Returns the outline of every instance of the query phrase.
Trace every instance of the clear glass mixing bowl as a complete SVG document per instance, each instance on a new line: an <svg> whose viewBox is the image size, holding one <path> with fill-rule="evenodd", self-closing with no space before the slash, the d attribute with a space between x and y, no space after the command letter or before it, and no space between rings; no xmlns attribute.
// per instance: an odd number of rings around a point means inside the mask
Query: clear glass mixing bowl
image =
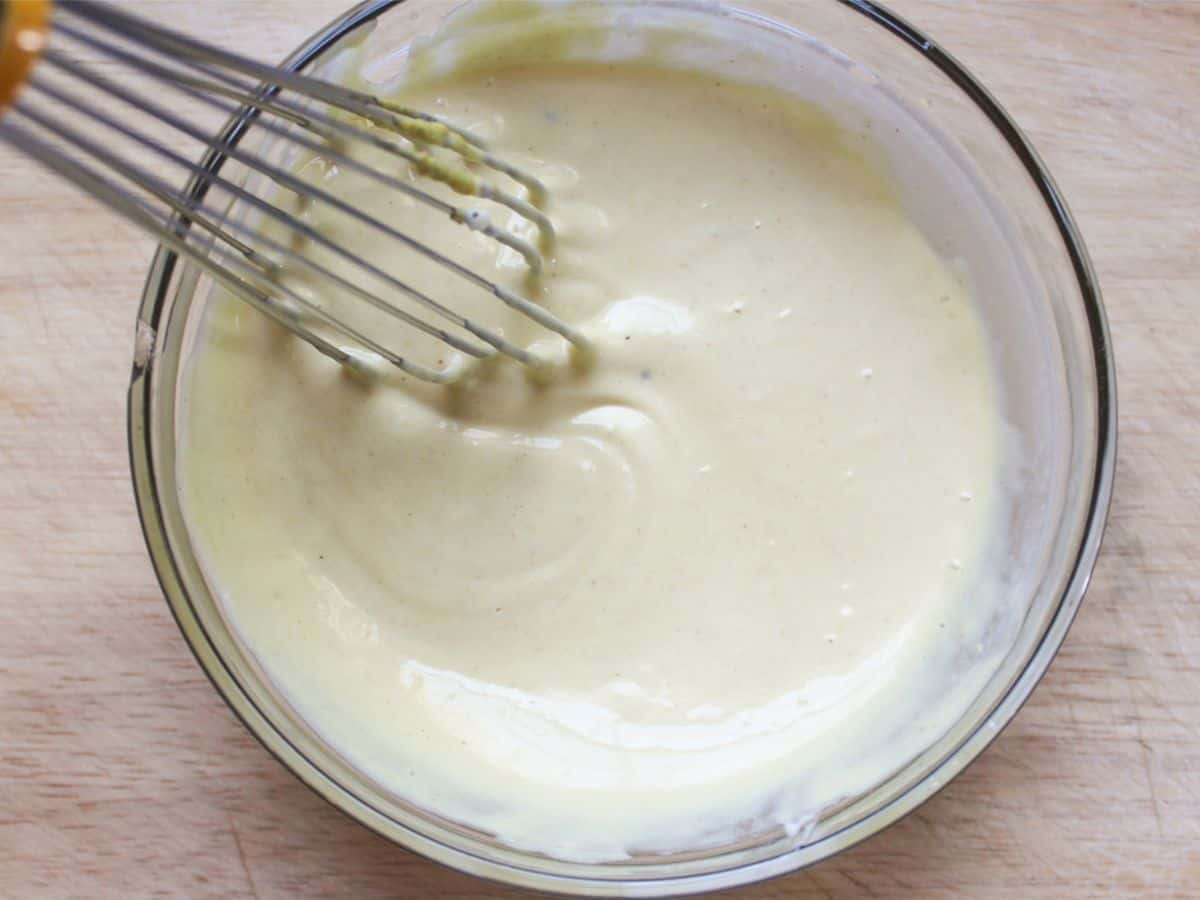
<svg viewBox="0 0 1200 900"><path fill-rule="evenodd" d="M982 693L948 733L874 790L827 813L802 840L772 832L732 846L670 857L651 856L610 864L574 864L514 850L484 835L406 803L360 774L299 718L231 631L200 570L181 509L176 480L177 412L183 362L205 286L202 275L164 248L153 261L140 311L129 403L129 437L134 485L148 548L168 602L197 658L228 703L266 747L317 793L367 826L406 847L461 870L517 885L580 895L663 896L735 886L811 864L863 840L915 808L973 760L1011 719L1046 670L1078 609L1096 557L1111 491L1115 450L1114 374L1107 329L1095 279L1080 236L1056 187L1026 139L995 101L952 57L905 22L866 0L795 3L788 0L746 0L737 12L834 49L847 75L916 109L958 164L970 170L1022 271L1019 291L985 308L1006 399L1004 409L1024 448L1018 500L1009 517L1009 588L1029 603L1009 653ZM432 28L449 7L445 0L371 0L347 12L293 53L287 65L303 69L356 29L373 22L398 45ZM248 130L244 116L227 125L228 136L239 140ZM925 213L934 226L954 214L933 204ZM227 165L214 155L210 167Z"/></svg>

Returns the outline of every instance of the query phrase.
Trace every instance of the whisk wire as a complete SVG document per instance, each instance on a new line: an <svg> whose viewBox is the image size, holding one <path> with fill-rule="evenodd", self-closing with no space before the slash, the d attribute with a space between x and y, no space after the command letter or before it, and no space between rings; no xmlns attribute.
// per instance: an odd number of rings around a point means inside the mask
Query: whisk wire
<svg viewBox="0 0 1200 900"><path fill-rule="evenodd" d="M300 311L405 372L426 381L447 384L456 380L456 375L425 366L395 353L356 329L337 319L284 285L273 286L287 298L283 302L232 272L236 268L252 278L256 273L249 264L228 253L201 253L180 234L180 220L166 222L134 195L88 165L66 155L52 144L35 136L18 124L0 121L0 135L15 147L36 158L51 171L82 188L111 209L156 237L162 244L190 258L200 268L271 319L330 358L351 368L363 368L361 358L298 323L296 313Z"/></svg>
<svg viewBox="0 0 1200 900"><path fill-rule="evenodd" d="M54 92L56 99L193 173L210 184L216 184L309 239L321 242L330 249L352 262L360 260L355 254L331 242L317 231L239 186L208 171L142 133L62 92ZM226 139L209 140L210 146L264 174L302 197L316 198L401 242L457 274L473 279L475 273L408 235L358 211L355 207L275 166L270 165ZM47 51L47 61L65 68L80 77L88 77L94 85L133 106L145 109L161 120L194 138L204 133L184 122L163 107L113 84L107 78ZM458 315L410 285L392 276L385 276L389 283L421 304L470 331L510 356L524 362L529 362L528 354L491 331ZM29 81L36 89L52 92L35 74ZM386 184L392 185L396 180L377 171L374 177ZM494 290L496 285L486 280L480 285ZM383 275L382 270L371 266L373 274Z"/></svg>
<svg viewBox="0 0 1200 900"><path fill-rule="evenodd" d="M175 197L170 185L142 169L129 163L61 120L55 120L38 110L27 108L18 100L19 112L101 162L168 206L180 216L199 226L219 240L230 245L271 278L277 277L279 265L230 234L232 230L268 247L289 261L326 277L388 314L476 358L486 358L492 352L426 322L395 306L328 268L268 237L260 231L230 218L218 226L220 215L202 203L186 204ZM243 200L271 214L279 211L240 187L228 183L144 136L133 137L187 168L200 177L221 184ZM367 271L393 283L399 290L412 291L436 306L440 305L399 281L301 222L301 232L305 237L321 244ZM45 90L71 108L80 109L75 101L31 79L31 86L38 90ZM462 327L470 327L472 323L445 309L446 316Z"/></svg>
<svg viewBox="0 0 1200 900"><path fill-rule="evenodd" d="M386 175L336 151L331 145L340 137L361 140L417 166L422 165L426 155L317 111L307 110L276 95L269 98L256 95L253 88L228 74L201 68L210 81L197 78L121 48L110 42L63 23L58 30L74 39L138 69L186 94L193 99L232 114L237 112L210 94L227 96L241 104L286 120L326 141L324 145L295 133L287 133L268 121L258 120L258 126L332 158L336 154L339 161L404 193L458 221L467 217L462 209L412 185ZM553 243L553 226L547 215L528 202L487 182L472 178L473 195L499 203L537 225L544 244ZM477 230L520 253L534 272L541 272L541 254L525 240L489 224Z"/></svg>
<svg viewBox="0 0 1200 900"><path fill-rule="evenodd" d="M225 139L211 139L200 129L186 122L161 105L134 93L50 50L45 53L46 61L59 66L82 78L88 78L92 84L131 106L145 111L195 140L206 142L226 156L261 173L300 196L310 197L391 238L458 275L495 294L502 290L499 286L426 244L366 213L339 197L298 177ZM533 364L537 361L526 351L491 331L456 315L444 306L411 286L397 280L393 283L419 303L448 318L522 363ZM111 117L78 104L77 108L125 135L167 155L184 165L188 163L155 142L146 140ZM220 180L227 189L233 187L228 181ZM244 198L249 199L249 193L241 193ZM317 232L308 230L309 237Z"/></svg>
<svg viewBox="0 0 1200 900"><path fill-rule="evenodd" d="M330 105L361 116L380 125L397 129L407 137L439 144L506 174L527 188L535 204L543 202L546 195L545 187L532 175L489 152L486 143L471 133L438 116L359 91L315 79L296 72L276 69L240 55L195 40L172 30L152 25L108 5L87 0L63 0L73 11L110 31L140 36L150 44L178 54L180 58L206 66L214 65L318 98ZM427 130L411 123L426 123L436 128Z"/></svg>
<svg viewBox="0 0 1200 900"><path fill-rule="evenodd" d="M253 127L409 197L521 255L534 276L542 270L542 253L554 240L553 223L537 205L545 201L545 188L535 177L495 156L477 136L435 116L289 70L272 68L149 23L95 0L60 0L50 32L233 119L217 137L151 97L80 62L56 42L42 49L35 70L25 77L24 90L0 117L0 138L88 192L174 250L193 259L200 268L295 335L342 364L361 368L364 357L314 329L314 323L415 377L440 384L457 380L463 369L434 368L398 354L334 315L287 283L286 274L301 267L321 285L331 285L468 356L482 359L499 352L529 366L541 360L494 329L472 320L326 236L305 221L219 173L227 159L293 193L301 209L313 201L395 242L582 348L589 346L583 334L543 307L291 171L245 145L246 129ZM299 239L315 243L364 274L481 341L481 345L427 321L329 267L204 200L215 188L236 207L248 206ZM412 172L510 210L538 232L541 250L520 234L493 224L481 210L466 209L358 159L348 149L358 141L407 162ZM113 148L111 138L93 138L53 111L57 107L182 169L192 177L186 193ZM199 143L209 152L203 162L195 162L127 121L132 118L108 113L79 94L81 86ZM481 166L511 178L528 192L528 200L470 171ZM451 155L443 160L430 151L434 146Z"/></svg>
<svg viewBox="0 0 1200 900"><path fill-rule="evenodd" d="M52 95L58 101L84 115L97 121L186 170L210 185L215 185L308 239L320 244L350 262L383 279L394 288L522 363L530 364L529 354L498 334L459 315L419 290L372 265L302 221L291 216L244 188L206 169L144 134L44 83L35 73L30 79L29 86ZM143 169L125 163L118 157L64 122L51 120L44 114L37 114L19 100L13 110L34 119L87 153L102 159L111 167L125 173L132 181L148 190L157 180ZM369 294L379 309L441 339L444 332ZM458 349L469 346L471 356L486 356L486 352L452 339L447 341ZM257 231L246 230L247 236L257 240L261 237ZM300 254L289 253L292 260L304 260ZM219 150L225 142L215 142ZM185 205L182 214L190 216ZM233 227L232 219L224 227Z"/></svg>

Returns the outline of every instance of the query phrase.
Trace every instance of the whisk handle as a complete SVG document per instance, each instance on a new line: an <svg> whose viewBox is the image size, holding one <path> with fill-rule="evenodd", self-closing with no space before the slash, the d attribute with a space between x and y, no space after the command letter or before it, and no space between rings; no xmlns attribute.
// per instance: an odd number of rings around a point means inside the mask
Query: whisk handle
<svg viewBox="0 0 1200 900"><path fill-rule="evenodd" d="M50 0L0 0L0 114L16 94L45 42L49 19Z"/></svg>

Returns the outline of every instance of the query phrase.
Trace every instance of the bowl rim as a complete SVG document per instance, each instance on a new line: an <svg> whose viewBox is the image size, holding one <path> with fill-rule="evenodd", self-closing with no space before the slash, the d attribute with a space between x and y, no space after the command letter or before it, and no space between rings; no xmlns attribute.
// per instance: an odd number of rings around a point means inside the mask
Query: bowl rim
<svg viewBox="0 0 1200 900"><path fill-rule="evenodd" d="M1083 601L1099 551L1113 491L1117 443L1117 407L1115 367L1108 325L1095 272L1077 226L1056 184L1026 136L988 90L954 57L904 19L872 0L827 0L854 11L908 45L951 79L996 128L1032 179L1063 240L1082 299L1095 367L1096 443L1089 498L1078 547L1057 607L1029 658L990 713L917 782L878 809L815 842L764 859L704 873L637 879L581 877L516 866L484 857L417 832L393 820L343 787L298 749L245 692L210 639L191 602L167 534L152 451L152 344L163 321L178 256L160 244L152 260L138 311L137 338L127 404L127 434L132 479L139 520L157 580L175 620L201 668L239 720L284 767L326 801L366 827L397 844L459 871L515 886L582 895L654 896L731 888L802 868L849 849L914 811L977 758L1013 719L1053 661ZM300 70L349 33L407 0L363 0L320 29L282 62L287 69ZM244 109L226 125L221 136L235 142L253 120L254 112ZM206 169L221 165L222 157L212 150L203 162ZM202 181L192 180L188 195L202 196Z"/></svg>

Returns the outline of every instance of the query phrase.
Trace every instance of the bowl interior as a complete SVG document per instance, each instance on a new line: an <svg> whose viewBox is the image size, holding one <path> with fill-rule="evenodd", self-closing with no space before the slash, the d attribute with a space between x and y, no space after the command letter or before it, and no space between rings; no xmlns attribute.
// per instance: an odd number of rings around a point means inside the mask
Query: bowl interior
<svg viewBox="0 0 1200 900"><path fill-rule="evenodd" d="M701 25L716 16L777 61L776 72L838 116L846 127L892 135L877 151L899 185L906 206L933 246L966 277L986 322L1009 430L1005 479L1013 488L995 553L1014 603L977 638L997 647L998 668L986 684L975 686L955 726L872 792L833 807L802 836L758 833L735 846L600 865L567 863L513 850L478 832L414 807L359 772L299 717L231 628L202 571L180 506L175 461L186 364L209 290L208 277L161 249L149 277L139 320L142 339L130 390L130 445L135 487L149 550L172 610L201 663L232 707L268 748L317 792L377 832L460 869L525 886L582 894L662 895L731 886L814 862L869 836L917 805L971 761L1009 720L1049 664L1080 602L1095 557L1111 485L1114 445L1114 399L1106 327L1086 253L1057 191L1024 138L982 88L944 52L902 21L867 3L794 4L783 0L742 3L738 9L618 0L598 8L633 40L656 28ZM383 83L402 69L405 46L435 28L448 7L436 0L380 0L357 7L298 49L289 64L329 73L346 62L336 48L365 39L366 71ZM260 191L266 187L214 154L208 164ZM259 142L248 116L229 124L230 136ZM587 3L541 14L571 15ZM701 43L680 52L704 55Z"/></svg>

